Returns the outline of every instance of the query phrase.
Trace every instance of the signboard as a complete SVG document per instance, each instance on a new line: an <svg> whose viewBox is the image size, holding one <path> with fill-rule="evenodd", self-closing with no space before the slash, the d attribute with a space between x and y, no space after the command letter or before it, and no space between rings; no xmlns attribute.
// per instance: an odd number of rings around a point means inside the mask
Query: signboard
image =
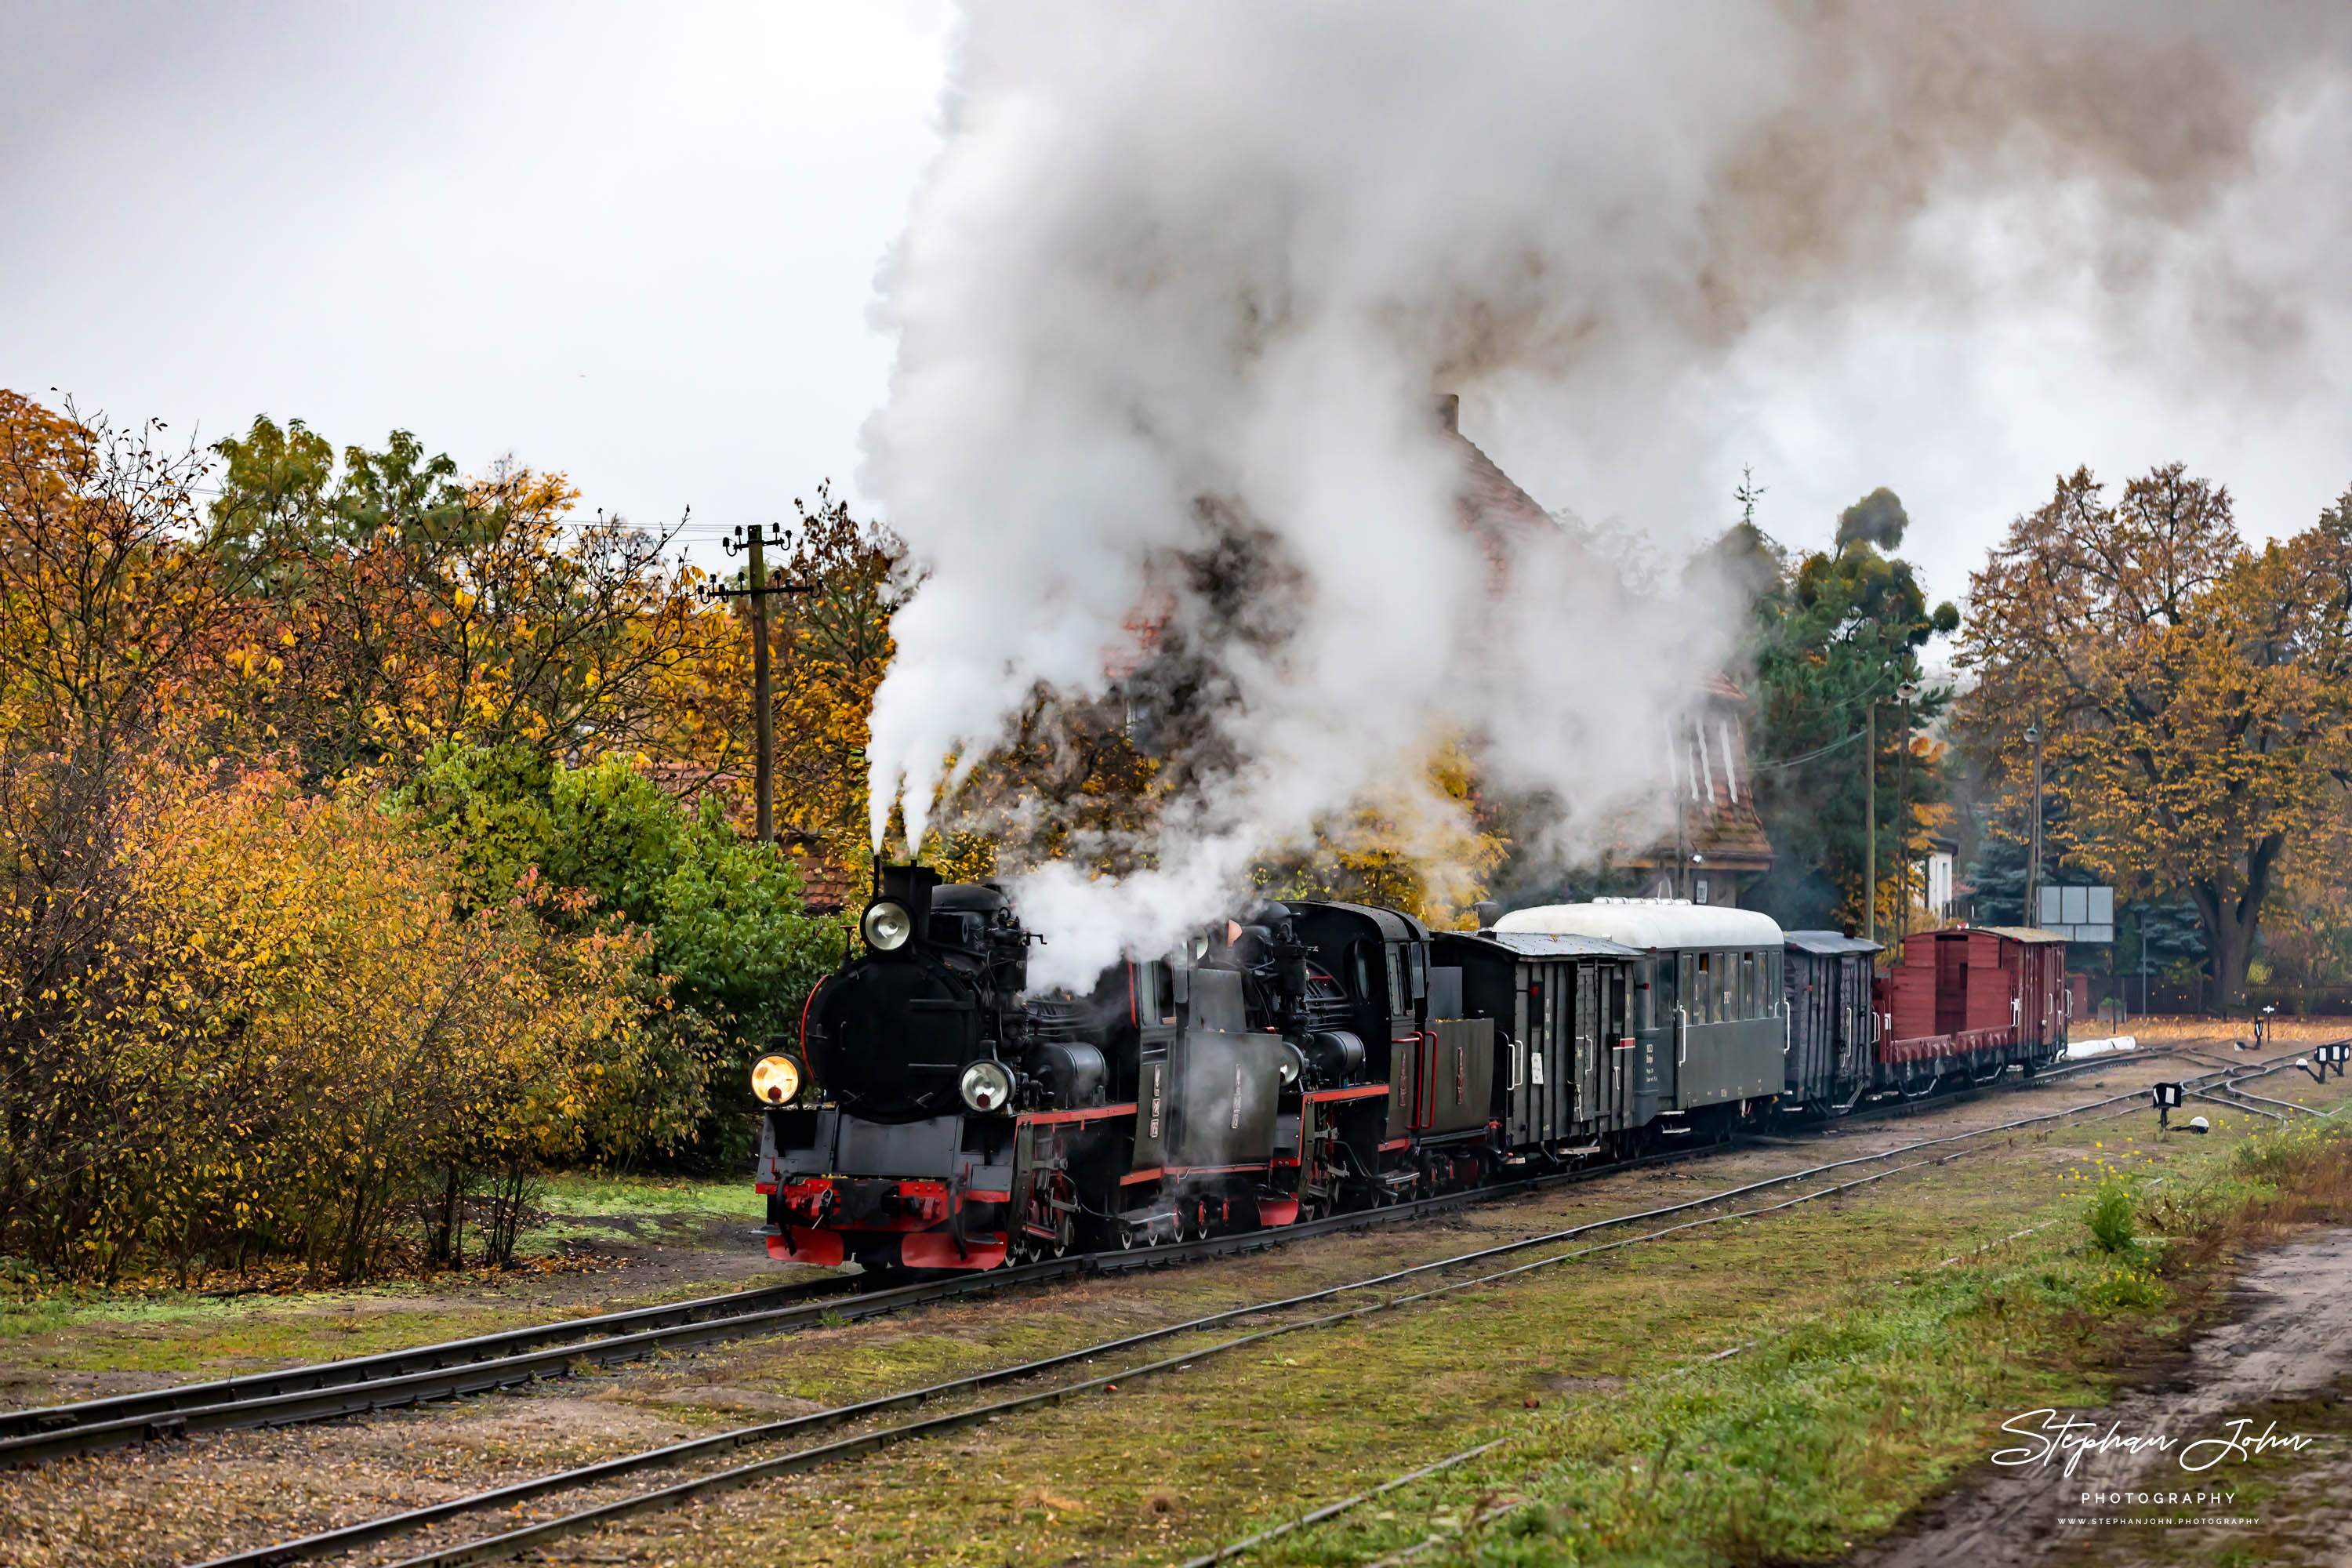
<svg viewBox="0 0 2352 1568"><path fill-rule="evenodd" d="M2041 906L2036 926L2074 942L2087 943L2112 943L2115 939L2113 887L2105 885L2044 886L2039 889Z"/></svg>

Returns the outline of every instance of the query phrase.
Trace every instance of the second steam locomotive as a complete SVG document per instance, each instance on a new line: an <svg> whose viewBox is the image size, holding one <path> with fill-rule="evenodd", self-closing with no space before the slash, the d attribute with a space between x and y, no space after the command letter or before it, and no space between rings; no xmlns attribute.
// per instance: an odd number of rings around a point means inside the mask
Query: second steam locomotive
<svg viewBox="0 0 2352 1568"><path fill-rule="evenodd" d="M766 1107L757 1180L769 1203L768 1249L777 1259L878 1269L981 1269L1081 1248L1136 1247L1297 1220L1628 1155L1790 1116L1840 1115L1867 1099L2042 1069L2064 1055L2069 1006L2062 942L2040 931L1978 927L1919 934L1885 978L1873 977L1876 945L1831 932L1786 932L1759 912L1631 899L1517 910L1480 932L1432 931L1410 914L1339 902L1255 903L1165 955L1112 965L1086 994L1030 993L1027 933L1003 891L887 867L860 923L861 946L807 998L798 1032L753 1068L753 1091Z"/></svg>

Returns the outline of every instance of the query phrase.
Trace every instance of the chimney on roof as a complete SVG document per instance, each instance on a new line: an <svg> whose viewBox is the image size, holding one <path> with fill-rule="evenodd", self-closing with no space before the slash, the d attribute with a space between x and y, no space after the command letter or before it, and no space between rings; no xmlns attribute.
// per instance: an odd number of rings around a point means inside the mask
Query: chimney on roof
<svg viewBox="0 0 2352 1568"><path fill-rule="evenodd" d="M1458 433L1459 394L1444 393L1435 396L1435 410L1440 425L1448 433Z"/></svg>

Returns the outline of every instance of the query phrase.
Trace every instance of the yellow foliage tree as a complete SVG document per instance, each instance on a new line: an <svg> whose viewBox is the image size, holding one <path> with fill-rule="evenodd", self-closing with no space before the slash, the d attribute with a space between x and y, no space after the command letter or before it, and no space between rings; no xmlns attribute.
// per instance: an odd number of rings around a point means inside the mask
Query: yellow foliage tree
<svg viewBox="0 0 2352 1568"><path fill-rule="evenodd" d="M2014 793L2021 786L2028 726L2040 721L2056 804L2053 847L2115 879L2129 896L2190 898L2199 912L2223 1004L2240 1000L2263 913L2286 855L2344 812L2352 706L2352 493L2301 535L2252 551L2238 537L2227 490L2171 464L2129 482L2114 506L2086 468L2060 480L2049 504L2018 521L1972 584L1973 610L1961 639L1961 662L1979 677L1962 706L1961 724Z"/></svg>
<svg viewBox="0 0 2352 1568"><path fill-rule="evenodd" d="M257 752L294 744L313 779L331 779L362 765L406 770L438 742L521 745L566 761L663 750L667 742L698 738L694 716L676 709L697 690L693 673L723 647L727 620L698 606L698 569L667 562L668 534L638 529L615 517L577 518L578 492L563 475L506 461L470 479L399 431L380 453L348 447L339 468L332 447L295 420L282 427L264 417L245 436L215 444L226 470L211 510L207 552L254 584L242 595L248 633L229 654L217 740Z"/></svg>
<svg viewBox="0 0 2352 1568"><path fill-rule="evenodd" d="M0 1184L9 1245L67 1273L107 1279L155 1260L189 1271L273 1256L299 1258L310 1277L362 1278L383 1267L404 1216L426 1244L453 1174L509 1178L597 1141L614 1148L680 1133L698 1104L700 1084L663 1082L674 1068L650 1049L641 932L607 930L559 937L532 912L550 895L526 886L506 908L460 914L450 868L356 791L306 796L282 773L151 771L141 782L105 942L105 965L51 986L49 996L8 995L13 1017L51 1023L13 1054L27 1095L0 1141ZM20 903L0 916L18 925L39 915Z"/></svg>

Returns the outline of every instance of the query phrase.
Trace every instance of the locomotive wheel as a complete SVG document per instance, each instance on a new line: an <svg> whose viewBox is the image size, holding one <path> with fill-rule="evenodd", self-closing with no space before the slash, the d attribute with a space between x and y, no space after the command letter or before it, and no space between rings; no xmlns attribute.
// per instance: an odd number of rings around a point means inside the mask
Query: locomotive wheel
<svg viewBox="0 0 2352 1568"><path fill-rule="evenodd" d="M1132 1250L1138 1247L1140 1239L1136 1227L1121 1221L1118 1227L1118 1245L1120 1250Z"/></svg>

